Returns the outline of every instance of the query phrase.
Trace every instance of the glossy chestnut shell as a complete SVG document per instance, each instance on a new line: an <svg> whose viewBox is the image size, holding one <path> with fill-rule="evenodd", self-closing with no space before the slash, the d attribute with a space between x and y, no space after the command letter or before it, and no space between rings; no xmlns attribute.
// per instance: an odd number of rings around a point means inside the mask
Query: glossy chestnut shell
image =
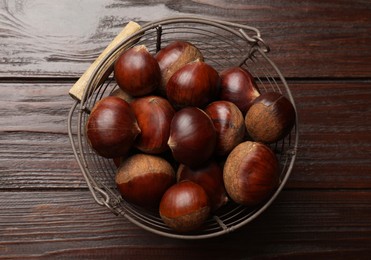
<svg viewBox="0 0 371 260"><path fill-rule="evenodd" d="M213 122L217 135L216 151L216 155L220 156L224 156L228 154L233 148L243 141L245 134L245 127L244 118L241 112L236 105L231 102L227 101L214 101L208 105L205 109L205 111L209 116Z"/></svg>
<svg viewBox="0 0 371 260"><path fill-rule="evenodd" d="M169 80L166 87L167 98L174 107L174 108L179 109L189 106L193 106L202 108L214 100L218 94L220 86L220 78L218 72L211 66L204 62L198 61L187 64L175 72Z"/></svg>
<svg viewBox="0 0 371 260"><path fill-rule="evenodd" d="M253 104L245 116L245 121L246 129L249 135L253 140L268 143L273 143L285 137L290 132L294 125L296 115L295 110L291 102L286 97L279 93L275 92L267 92L262 94L254 100Z"/></svg>
<svg viewBox="0 0 371 260"><path fill-rule="evenodd" d="M266 200L279 185L279 165L276 156L269 147L259 142L245 141L237 146L229 155L225 163L223 171L223 177L226 190L228 194L234 202L247 206L254 206Z"/></svg>
<svg viewBox="0 0 371 260"><path fill-rule="evenodd" d="M170 43L160 50L155 56L161 69L162 81L161 85L159 89L160 94L164 96L166 95L166 87L167 83L172 75L178 70L185 65L189 63L197 60L202 61L204 60L203 56L199 49L194 45L186 41L182 41L178 40Z"/></svg>
<svg viewBox="0 0 371 260"><path fill-rule="evenodd" d="M124 91L133 97L146 95L154 91L161 83L161 73L160 68L157 61L149 52L147 48L143 45L139 45L131 48L126 51L121 55L119 57L114 64L114 76L119 87Z"/></svg>
<svg viewBox="0 0 371 260"><path fill-rule="evenodd" d="M222 206L227 203L228 199L224 186L223 175L223 170L221 166L215 161L210 161L206 166L194 169L191 168L182 164L178 168L176 175L178 182L185 180L189 180L194 182L198 184L203 187L206 192L208 196L210 201L211 211L214 211L218 209Z"/></svg>
<svg viewBox="0 0 371 260"><path fill-rule="evenodd" d="M86 125L86 133L88 142L92 148L94 150L100 155L107 158L114 158L126 155L132 147L135 139L140 132L135 116L129 104L125 101L118 97L109 96L102 99L95 104L88 118Z"/></svg>
<svg viewBox="0 0 371 260"><path fill-rule="evenodd" d="M127 201L149 209L155 209L158 205L163 195L168 188L175 183L175 174L171 165L164 159L157 156L146 154L136 154L123 160L118 168L115 179L116 184L123 198Z"/></svg>
<svg viewBox="0 0 371 260"><path fill-rule="evenodd" d="M213 156L216 144L216 132L213 123L207 114L201 109L194 107L187 107L176 112L172 120L170 128L170 136L168 142L170 149L175 160L192 168L195 168L203 165Z"/></svg>
<svg viewBox="0 0 371 260"><path fill-rule="evenodd" d="M182 181L170 187L163 196L160 203L159 210L160 215L165 224L176 231L184 233L196 230L200 227L208 217L210 212L209 199L204 189L199 185L190 181Z"/></svg>
<svg viewBox="0 0 371 260"><path fill-rule="evenodd" d="M164 98L157 96L147 96L138 98L131 102L130 105L136 117L141 132L136 139L135 146L141 151L152 154L159 154L169 149L167 142L170 134L170 124L175 112L175 111L169 102Z"/></svg>
<svg viewBox="0 0 371 260"><path fill-rule="evenodd" d="M239 67L232 67L225 70L220 73L221 81L220 99L232 102L239 108L244 116L252 104L255 98L260 95L257 85L252 75L246 69Z"/></svg>

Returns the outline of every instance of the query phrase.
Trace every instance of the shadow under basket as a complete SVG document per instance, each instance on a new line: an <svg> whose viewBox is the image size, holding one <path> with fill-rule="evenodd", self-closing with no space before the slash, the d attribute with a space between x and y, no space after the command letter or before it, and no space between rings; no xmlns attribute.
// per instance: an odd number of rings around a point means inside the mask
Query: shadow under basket
<svg viewBox="0 0 371 260"><path fill-rule="evenodd" d="M112 49L100 62L95 68L89 80L81 100L76 100L70 111L68 118L68 131L74 154L93 196L97 203L108 208L115 214L126 218L133 223L149 231L163 236L186 239L199 239L219 236L235 230L245 225L260 215L275 199L286 183L294 164L298 142L298 119L290 134L279 142L269 145L276 154L280 165L280 185L267 201L255 207L246 207L229 202L208 219L200 229L192 233L180 234L174 231L164 224L158 212L147 211L123 200L116 187L115 180L116 167L112 159L107 159L97 155L88 144L85 134L85 125L92 107L101 99L107 96L118 87L113 76L112 68L115 61L122 52L135 45L146 45L149 51L154 54L169 43L176 40L182 40L190 42L200 49L205 58L205 62L212 66L218 71L234 66L240 66L246 69L253 75L261 93L272 91L281 93L289 99L295 107L295 103L285 80L277 67L267 56L269 49L262 39L258 30L252 27L223 21L188 16L163 19L145 24L138 31L126 38Z"/></svg>

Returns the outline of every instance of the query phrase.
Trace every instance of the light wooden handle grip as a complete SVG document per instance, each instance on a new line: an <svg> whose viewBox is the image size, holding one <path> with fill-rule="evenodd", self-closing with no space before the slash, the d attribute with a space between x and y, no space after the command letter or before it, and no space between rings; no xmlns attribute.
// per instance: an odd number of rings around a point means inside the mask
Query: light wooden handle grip
<svg viewBox="0 0 371 260"><path fill-rule="evenodd" d="M83 97L84 91L93 72L98 65L102 59L104 59L107 54L121 42L128 37L136 32L141 29L140 25L132 21L130 21L123 29L113 40L99 56L89 67L74 85L73 85L69 91L69 95L76 100L81 101L82 97Z"/></svg>

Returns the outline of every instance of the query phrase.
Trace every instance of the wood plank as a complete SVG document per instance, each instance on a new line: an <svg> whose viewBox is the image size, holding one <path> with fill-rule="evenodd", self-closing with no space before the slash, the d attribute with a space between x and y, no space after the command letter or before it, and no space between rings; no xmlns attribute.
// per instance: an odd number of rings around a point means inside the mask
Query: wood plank
<svg viewBox="0 0 371 260"><path fill-rule="evenodd" d="M371 233L371 191L285 191L270 208L254 221L238 230L224 236L200 241L186 241L162 237L143 230L120 217L116 217L106 209L94 203L88 191L0 192L0 258L24 259L27 257L32 259L79 258L109 258L123 256L138 259L149 256L164 259L173 259L208 258L225 259L226 256L238 259L249 257L299 257L308 254L312 257L325 257L336 258L353 255L353 259L362 259L370 253Z"/></svg>
<svg viewBox="0 0 371 260"><path fill-rule="evenodd" d="M298 154L287 188L371 188L371 180L369 174L371 170L370 160L371 156L371 121L365 118L371 114L371 82L367 81L333 82L306 82L290 81L289 84L296 102L300 120L299 125L300 136ZM0 123L0 189L27 188L76 188L87 187L72 153L72 149L67 134L67 118L69 110L73 103L67 92L72 83L2 83L0 87L0 110L2 119Z"/></svg>
<svg viewBox="0 0 371 260"><path fill-rule="evenodd" d="M356 82L295 82L289 83L296 102L299 115L299 139L298 157L288 186L297 188L310 186L316 187L339 188L347 188L354 187L363 188L370 187L371 181L369 175L371 168L370 162L371 154L371 122L368 118L371 113L371 81Z"/></svg>
<svg viewBox="0 0 371 260"><path fill-rule="evenodd" d="M46 132L58 134L63 134L67 133L66 120L68 113L74 102L68 95L68 90L73 84L72 82L62 83L48 83L42 82L29 84L26 82L24 83L6 83L0 84L2 94L0 98L0 108L1 118L0 127L1 131L12 132Z"/></svg>
<svg viewBox="0 0 371 260"><path fill-rule="evenodd" d="M75 159L67 133L67 118L70 108L74 102L68 95L68 89L74 83L65 83L61 84L47 83L17 84L1 84L0 88L3 94L0 98L0 111L1 115L0 128L0 169L1 173L0 184L1 188L49 188L56 187L61 188L68 187L72 188L87 187Z"/></svg>
<svg viewBox="0 0 371 260"><path fill-rule="evenodd" d="M60 1L56 4L46 0L31 2L23 0L19 1L3 1L0 5L0 63L2 67L0 78L19 77L79 77L128 21L132 20L142 23L176 15L188 14L227 20L254 26L260 30L263 38L272 48L271 56L286 77L311 77L369 77L371 65L371 49L369 43L371 39L371 7L368 1L311 1L311 3L294 3L290 1L265 1L233 2L225 0L214 1L208 0L189 1L191 0L173 1L162 0L154 1L132 1L118 2L114 0L106 0L92 3L88 1ZM89 9L84 8L89 4Z"/></svg>

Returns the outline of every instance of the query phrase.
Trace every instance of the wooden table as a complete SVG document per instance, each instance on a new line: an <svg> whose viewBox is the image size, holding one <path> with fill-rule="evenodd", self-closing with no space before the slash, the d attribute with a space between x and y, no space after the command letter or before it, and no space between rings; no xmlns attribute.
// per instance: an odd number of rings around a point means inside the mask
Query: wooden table
<svg viewBox="0 0 371 260"><path fill-rule="evenodd" d="M256 1L201 0L197 1L119 1L115 0L93 1L5 0L0 3L0 153L0 258L36 259L55 258L111 259L120 257L124 259L245 259L249 258L370 259L371 247L371 1ZM283 191L270 208L250 224L228 235L200 241L186 241L161 237L143 230L95 203L73 156L67 133L67 114L74 101L68 95L68 90L106 46L130 19L140 23L180 14L202 14L208 17L223 19L257 27L271 48L270 58L275 62L287 79L297 104L300 120L300 142L297 159L291 176Z"/></svg>

